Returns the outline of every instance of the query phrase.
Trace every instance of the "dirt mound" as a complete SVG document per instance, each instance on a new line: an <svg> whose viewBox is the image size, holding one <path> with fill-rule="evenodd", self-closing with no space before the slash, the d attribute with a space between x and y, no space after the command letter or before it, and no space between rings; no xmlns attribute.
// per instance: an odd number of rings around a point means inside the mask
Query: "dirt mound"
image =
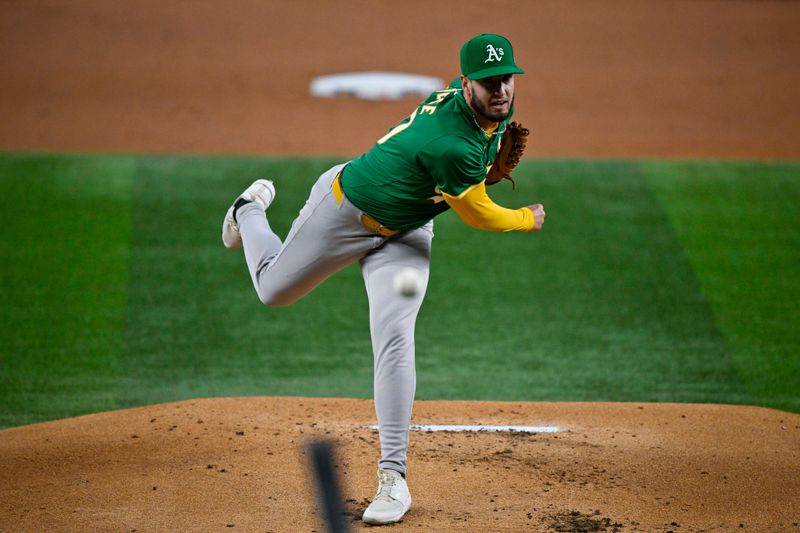
<svg viewBox="0 0 800 533"><path fill-rule="evenodd" d="M711 405L465 402L418 401L415 406L414 424L558 425L558 433L413 432L409 460L409 484L415 501L411 510L395 531L740 531L800 531L800 475L800 415L760 408ZM346 517L353 530L365 529L358 518L374 492L378 442L371 400L288 398L240 398L196 400L92 415L5 430L0 435L0 529L11 531L271 531L276 532L321 531L304 446L316 438L326 438L336 443Z"/></svg>

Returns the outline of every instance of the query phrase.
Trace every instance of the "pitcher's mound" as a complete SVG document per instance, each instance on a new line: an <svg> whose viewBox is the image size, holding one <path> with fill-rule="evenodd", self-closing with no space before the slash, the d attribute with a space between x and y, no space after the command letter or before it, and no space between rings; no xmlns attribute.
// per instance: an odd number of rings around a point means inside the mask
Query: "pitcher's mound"
<svg viewBox="0 0 800 533"><path fill-rule="evenodd" d="M681 404L604 404L417 401L413 423L422 426L454 425L539 426L553 432L491 431L413 431L409 453L409 484L413 498L412 509L393 531L529 531L608 532L800 531L800 416L764 408ZM358 519L375 491L375 471L379 448L372 401L360 400L293 398L239 398L196 400L92 415L0 431L0 529L11 531L260 531L275 532L322 531L303 445L321 436L336 443L346 517L352 530L368 529Z"/></svg>

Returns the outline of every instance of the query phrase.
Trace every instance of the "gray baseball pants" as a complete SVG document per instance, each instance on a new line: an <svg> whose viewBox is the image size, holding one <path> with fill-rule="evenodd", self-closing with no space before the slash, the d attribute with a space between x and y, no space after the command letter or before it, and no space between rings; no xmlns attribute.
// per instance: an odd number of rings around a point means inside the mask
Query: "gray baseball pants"
<svg viewBox="0 0 800 533"><path fill-rule="evenodd" d="M271 229L263 211L256 203L246 204L236 211L247 265L260 300L266 305L279 306L291 304L308 293L328 277L355 261L359 261L369 300L370 327L374 361L374 398L381 448L380 467L396 470L405 475L409 428L416 383L414 337L415 322L427 287L433 229L433 221L420 228L403 232L393 237L385 238L364 227L360 221L361 211L344 198L338 203L332 191L332 182L344 165L337 165L322 174L313 187L307 200L283 242ZM402 296L393 290L394 274L407 267L416 268L422 274L422 289L413 297Z"/></svg>

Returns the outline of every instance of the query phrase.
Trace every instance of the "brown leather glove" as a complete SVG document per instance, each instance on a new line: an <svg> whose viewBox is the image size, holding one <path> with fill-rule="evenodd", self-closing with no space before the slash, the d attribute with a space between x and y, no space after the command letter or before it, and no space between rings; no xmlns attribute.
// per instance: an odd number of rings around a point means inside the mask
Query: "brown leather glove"
<svg viewBox="0 0 800 533"><path fill-rule="evenodd" d="M499 182L504 179L509 179L512 183L512 188L515 188L515 182L511 175L512 170L517 166L524 152L530 131L517 122L511 122L508 125L502 137L499 148L494 161L488 173L485 181L486 185L492 185Z"/></svg>

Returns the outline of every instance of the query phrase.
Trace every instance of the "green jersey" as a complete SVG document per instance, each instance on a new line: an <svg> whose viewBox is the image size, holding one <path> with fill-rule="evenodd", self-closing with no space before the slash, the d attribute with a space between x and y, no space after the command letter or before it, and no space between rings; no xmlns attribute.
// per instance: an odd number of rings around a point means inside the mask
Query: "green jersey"
<svg viewBox="0 0 800 533"><path fill-rule="evenodd" d="M464 98L458 78L448 88L434 92L407 117L380 139L372 149L349 163L342 173L341 182L346 196L354 205L386 226L397 230L406 230L420 227L450 207L443 201L441 192L457 197L468 188L484 180L497 152L499 141L510 117L501 122L493 134L489 135L478 125Z"/></svg>

